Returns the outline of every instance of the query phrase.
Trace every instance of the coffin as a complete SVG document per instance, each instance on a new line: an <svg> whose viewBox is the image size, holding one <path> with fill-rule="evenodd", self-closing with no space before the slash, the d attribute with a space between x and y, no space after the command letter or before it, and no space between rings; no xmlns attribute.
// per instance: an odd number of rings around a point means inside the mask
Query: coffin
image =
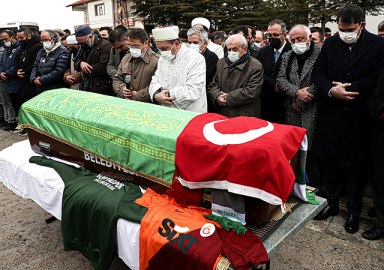
<svg viewBox="0 0 384 270"><path fill-rule="evenodd" d="M19 123L21 128L27 128L32 149L36 152L76 163L86 168L99 173L107 173L122 181L128 181L143 186L149 187L159 193L165 193L171 184L175 168L174 164L177 138L190 120L199 114L191 112L167 108L150 104L131 101L87 92L65 89L58 89L45 92L23 104L19 114ZM258 226L268 223L273 215L281 206L271 205L257 198L245 197L247 224ZM295 171L297 164L297 154L292 160L291 165ZM210 200L210 196L204 193L203 198L206 202Z"/></svg>

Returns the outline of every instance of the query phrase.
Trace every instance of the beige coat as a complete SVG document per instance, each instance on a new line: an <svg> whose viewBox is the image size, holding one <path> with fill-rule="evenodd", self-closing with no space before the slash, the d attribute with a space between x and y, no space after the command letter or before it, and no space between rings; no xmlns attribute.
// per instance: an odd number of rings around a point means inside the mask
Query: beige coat
<svg viewBox="0 0 384 270"><path fill-rule="evenodd" d="M212 82L209 87L208 94L216 108L216 112L225 116L230 117L244 116L261 118L261 101L260 96L263 83L263 77L264 71L260 62L252 57L244 63L238 65L230 71L225 59L223 58L218 61L216 73ZM215 99L221 94L221 92L227 93L227 106L219 106Z"/></svg>
<svg viewBox="0 0 384 270"><path fill-rule="evenodd" d="M117 74L113 77L113 88L115 92L119 97L123 98L123 89L126 88L125 78L129 73L131 76L131 81L130 85L133 91L137 91L137 101L146 102L151 102L151 99L149 95L148 90L152 77L155 73L157 66L159 55L155 53L148 46L148 50L142 58L134 59L131 54L127 54L122 60L119 66Z"/></svg>

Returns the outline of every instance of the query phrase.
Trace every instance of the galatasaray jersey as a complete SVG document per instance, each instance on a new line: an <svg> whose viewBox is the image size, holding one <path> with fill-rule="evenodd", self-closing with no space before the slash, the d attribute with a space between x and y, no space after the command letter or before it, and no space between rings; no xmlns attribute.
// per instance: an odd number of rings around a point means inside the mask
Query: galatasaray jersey
<svg viewBox="0 0 384 270"><path fill-rule="evenodd" d="M262 263L268 260L267 254L263 245L257 236L249 231L245 234L239 235L235 232L222 229L219 224L204 218L204 215L212 214L210 210L193 206L189 206L185 208L175 204L174 200L165 195L160 195L148 188L146 192L141 198L135 200L137 204L148 208L148 211L142 220L140 232L140 269L162 269L175 270L184 269L188 270L203 269L212 270L221 255L225 255L237 269L250 269L254 264Z"/></svg>

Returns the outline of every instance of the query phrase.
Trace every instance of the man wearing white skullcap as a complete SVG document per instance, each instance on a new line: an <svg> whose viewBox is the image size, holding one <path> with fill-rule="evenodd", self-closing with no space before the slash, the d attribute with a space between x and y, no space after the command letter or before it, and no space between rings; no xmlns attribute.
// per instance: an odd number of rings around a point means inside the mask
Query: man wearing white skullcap
<svg viewBox="0 0 384 270"><path fill-rule="evenodd" d="M201 28L207 32L208 35L209 33L210 25L211 25L208 19L202 17L198 17L198 18L193 19L191 25L192 28L198 27ZM207 46L208 49L213 52L217 55L219 59L224 58L224 52L223 48L219 45L215 44L214 42L210 41Z"/></svg>
<svg viewBox="0 0 384 270"><path fill-rule="evenodd" d="M151 81L149 88L149 93L153 103L159 103L164 106L202 113L207 112L206 83L206 66L204 57L194 50L188 48L180 42L178 36L179 30L178 26L169 26L160 28L153 29L152 32L156 41L157 45L161 52L161 56L158 62L158 67Z"/></svg>
<svg viewBox="0 0 384 270"><path fill-rule="evenodd" d="M70 35L68 36L66 35L60 39L61 43L65 47L70 51L71 55L70 68L64 73L63 78L64 82L67 83L70 89L79 90L81 89L81 82L83 78L83 75L81 71L77 72L74 67L74 62L72 61L75 57L78 51L79 47L78 43L76 39L75 35Z"/></svg>

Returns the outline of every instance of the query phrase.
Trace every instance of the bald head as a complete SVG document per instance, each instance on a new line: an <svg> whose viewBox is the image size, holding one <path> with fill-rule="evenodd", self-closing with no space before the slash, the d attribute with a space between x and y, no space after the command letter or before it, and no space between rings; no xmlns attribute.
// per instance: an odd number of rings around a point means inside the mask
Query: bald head
<svg viewBox="0 0 384 270"><path fill-rule="evenodd" d="M306 42L312 39L312 36L310 30L307 26L303 25L296 25L292 27L289 33L289 36L291 44Z"/></svg>

